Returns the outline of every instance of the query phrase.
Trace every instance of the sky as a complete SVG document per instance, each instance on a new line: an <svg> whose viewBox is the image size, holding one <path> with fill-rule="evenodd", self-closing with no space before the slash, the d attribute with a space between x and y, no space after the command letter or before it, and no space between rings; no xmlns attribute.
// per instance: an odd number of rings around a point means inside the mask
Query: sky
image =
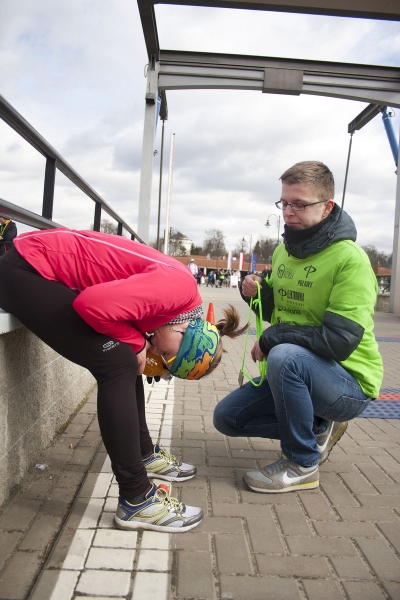
<svg viewBox="0 0 400 600"><path fill-rule="evenodd" d="M137 229L147 56L136 0L2 0L0 7L0 66L1 94L28 121L133 229ZM161 215L161 233L165 225L171 137L174 133L175 152L169 224L201 246L207 230L220 229L225 236L226 249L233 250L243 237L253 245L262 236L277 238L279 213L274 204L280 198L280 175L298 160L320 160L328 164L336 179L336 201L341 205L349 142L348 125L365 107L365 103L323 97L270 95L252 91L183 90L167 92L168 114L165 129ZM398 66L400 47L400 23L392 22L267 12L156 5L156 17L161 48ZM374 245L379 251L392 252L396 187L395 165L380 115L354 135L344 208L356 222L359 245ZM0 198L41 214L45 159L0 120ZM93 224L94 203L57 171L53 220L67 227L86 230ZM150 242L156 239L157 227L161 137L160 123L154 141L155 156L150 221ZM397 138L400 124L400 109L396 109L392 122ZM20 224L20 232L30 229Z"/></svg>

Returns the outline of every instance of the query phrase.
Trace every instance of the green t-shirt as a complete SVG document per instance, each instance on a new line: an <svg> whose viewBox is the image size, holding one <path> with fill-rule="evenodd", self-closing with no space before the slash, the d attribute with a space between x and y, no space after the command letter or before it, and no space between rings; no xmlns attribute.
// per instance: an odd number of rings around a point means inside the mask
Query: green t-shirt
<svg viewBox="0 0 400 600"><path fill-rule="evenodd" d="M368 256L358 245L348 239L333 244L326 249L305 259L298 259L288 255L283 244L279 245L275 251L273 258L271 279L266 281L273 287L274 297L274 308L271 319L271 324L280 323L290 323L298 325L318 326L322 324L326 310L338 314L361 325L364 329L364 335L359 345L349 357L339 363L356 378L365 394L373 398L378 397L383 375L383 364L373 332L373 317L378 289L376 277L372 270Z"/></svg>

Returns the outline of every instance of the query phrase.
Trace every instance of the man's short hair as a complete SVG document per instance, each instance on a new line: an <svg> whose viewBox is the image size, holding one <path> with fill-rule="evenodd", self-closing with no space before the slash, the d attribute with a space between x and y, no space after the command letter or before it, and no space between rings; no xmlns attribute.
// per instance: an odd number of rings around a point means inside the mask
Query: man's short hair
<svg viewBox="0 0 400 600"><path fill-rule="evenodd" d="M317 161L302 161L294 165L283 173L280 178L281 182L289 185L298 184L308 184L319 199L322 200L334 199L335 187L333 174L327 166L321 162Z"/></svg>

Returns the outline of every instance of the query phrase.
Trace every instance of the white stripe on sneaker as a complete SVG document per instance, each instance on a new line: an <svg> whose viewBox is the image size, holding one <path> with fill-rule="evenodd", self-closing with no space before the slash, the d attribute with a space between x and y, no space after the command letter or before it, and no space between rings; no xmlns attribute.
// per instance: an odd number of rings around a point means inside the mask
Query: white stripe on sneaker
<svg viewBox="0 0 400 600"><path fill-rule="evenodd" d="M334 425L334 421L332 421L329 427L329 431L327 432L327 436L324 444L320 445L317 444L318 450L320 453L321 455L325 450L331 437L332 430Z"/></svg>

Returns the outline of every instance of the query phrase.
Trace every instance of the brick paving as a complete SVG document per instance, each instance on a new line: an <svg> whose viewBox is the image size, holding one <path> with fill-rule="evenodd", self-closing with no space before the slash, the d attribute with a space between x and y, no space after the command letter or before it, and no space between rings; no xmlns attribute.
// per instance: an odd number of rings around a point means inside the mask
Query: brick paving
<svg viewBox="0 0 400 600"><path fill-rule="evenodd" d="M95 390L64 432L37 462L49 465L43 471L33 468L0 516L0 600L75 600L79 598L183 600L253 600L340 599L361 600L400 599L400 420L356 418L320 470L320 489L272 496L250 492L241 481L245 471L277 459L280 445L273 440L225 438L212 427L212 415L215 404L236 386L245 338L226 341L222 365L209 377L197 382L174 381L146 386L148 418L153 437L186 461L196 464L199 474L190 481L172 485L172 493L184 502L202 507L206 516L200 527L181 535L120 531L111 526L117 500L117 488L100 438L96 419ZM217 319L228 302L236 305L245 322L248 313L236 289L201 288L205 309L213 302ZM385 367L384 388L400 388L400 343L380 341ZM400 335L400 316L376 313L376 336ZM256 367L247 361L247 370L256 375ZM255 337L249 337L249 349Z"/></svg>

